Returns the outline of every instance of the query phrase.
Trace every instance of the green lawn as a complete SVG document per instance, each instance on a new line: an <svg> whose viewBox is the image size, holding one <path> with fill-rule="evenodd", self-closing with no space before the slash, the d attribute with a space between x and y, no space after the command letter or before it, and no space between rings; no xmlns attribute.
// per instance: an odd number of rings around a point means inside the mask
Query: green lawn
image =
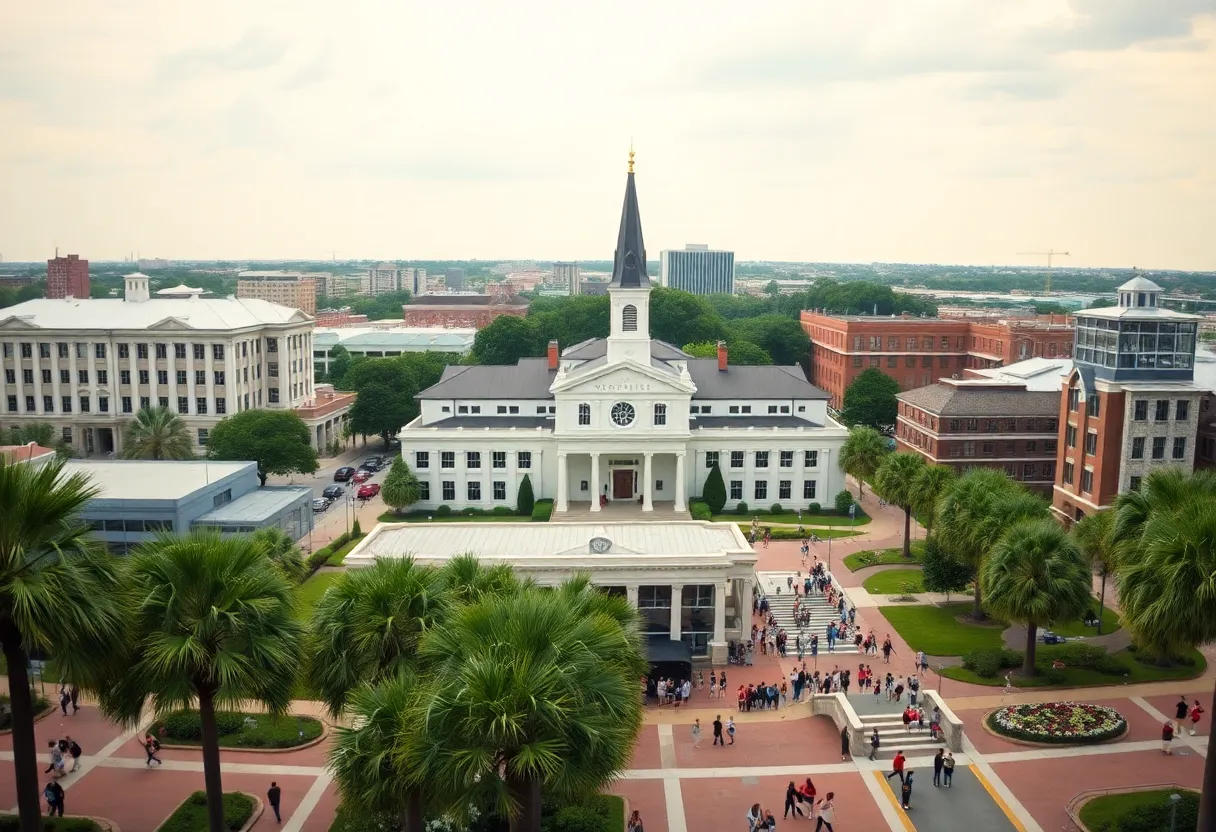
<svg viewBox="0 0 1216 832"><path fill-rule="evenodd" d="M319 572L315 574L297 588L297 600L298 604L297 617L303 621L307 621L311 616L313 609L328 588L342 573L336 572Z"/></svg>
<svg viewBox="0 0 1216 832"><path fill-rule="evenodd" d="M922 571L918 569L896 569L882 571L870 576L863 583L864 589L872 594L881 595L899 594L904 592L903 584L907 583L911 585L907 592L914 593L923 592Z"/></svg>
<svg viewBox="0 0 1216 832"><path fill-rule="evenodd" d="M56 818L44 817L42 821L42 832L101 832L102 827L90 819L75 817ZM17 816L5 813L0 813L0 830L18 830L19 828Z"/></svg>
<svg viewBox="0 0 1216 832"><path fill-rule="evenodd" d="M859 512L854 523L847 515L821 514L814 515L804 512L801 521L795 512L787 512L779 514L748 514L726 513L712 516L712 520L718 522L741 522L745 521L749 524L752 517L758 517L760 524L786 524L797 525L801 522L806 527L855 526L863 526L871 522L871 518L863 512Z"/></svg>
<svg viewBox="0 0 1216 832"><path fill-rule="evenodd" d="M330 555L326 562L327 566L341 566L346 555L356 547L363 539L367 535L362 535L353 540L349 541Z"/></svg>
<svg viewBox="0 0 1216 832"><path fill-rule="evenodd" d="M1157 808L1161 810L1160 820L1162 827L1169 822L1171 807L1170 797L1176 789L1163 789L1112 794L1098 797L1084 804L1079 813L1081 821L1091 830L1099 832L1108 828L1119 828L1114 825L1128 813L1136 810ZM1188 829L1194 827L1198 797L1195 793L1180 789L1179 794L1185 799L1178 801L1179 829ZM1191 803L1190 818L1183 817L1183 804Z"/></svg>
<svg viewBox="0 0 1216 832"><path fill-rule="evenodd" d="M829 538L837 539L851 537L861 534L861 532L854 532L847 529L814 529L814 533L821 539L825 540ZM803 539L797 533L797 529L785 527L771 527L772 540L799 540ZM751 526L750 522L736 524L746 537L750 538ZM762 538L765 526L761 523L758 540Z"/></svg>
<svg viewBox="0 0 1216 832"><path fill-rule="evenodd" d="M1080 620L1056 623L1047 628L1058 634L1069 637L1078 637L1082 636L1089 637L1098 636L1097 628L1085 626L1084 622ZM1108 608L1104 608L1102 616L1102 635L1108 635L1120 629L1121 623L1118 614ZM1093 612L1097 611L1095 606Z"/></svg>
<svg viewBox="0 0 1216 832"><path fill-rule="evenodd" d="M454 513L444 517L436 515L432 512L428 513L411 513L403 516L390 511L378 516L378 522L387 523L415 523L438 522L531 522L531 516L507 515L479 515L467 516Z"/></svg>
<svg viewBox="0 0 1216 832"><path fill-rule="evenodd" d="M314 717L285 715L276 718L268 714L234 711L216 711L216 720L220 746L242 748L292 748L317 739L323 732L322 723ZM154 722L149 730L168 744L201 746L202 729L198 710L178 710L170 713ZM254 723L246 724L246 719L252 719Z"/></svg>
<svg viewBox="0 0 1216 832"><path fill-rule="evenodd" d="M920 564L923 555L924 547L923 541L913 541L910 549L911 559L902 558L902 549L896 548L881 550L867 550L849 555L844 558L844 565L851 571L857 571L868 566L881 565L908 564Z"/></svg>
<svg viewBox="0 0 1216 832"><path fill-rule="evenodd" d="M1109 654L1124 663L1128 673L1121 676L1101 673L1091 669L1068 667L1061 671L1061 681L1053 685L1042 674L1029 678L1020 675L1020 670L1013 670L1012 681L1016 687L1082 687L1189 679L1202 675L1206 668L1206 660L1198 650L1193 650L1187 655L1194 663L1190 665L1181 664L1163 667L1140 662L1126 649ZM980 676L960 666L944 668L943 674L948 678L988 686L1004 686L1004 671L992 678ZM1036 650L1036 664L1043 668L1048 667L1053 656L1063 645L1047 645L1039 644Z"/></svg>
<svg viewBox="0 0 1216 832"><path fill-rule="evenodd" d="M201 791L196 791L182 803L164 823L158 827L158 832L207 832L208 828L206 794ZM255 806L253 799L243 794L234 792L225 792L223 796L224 820L225 829L234 832L240 829L253 813Z"/></svg>
<svg viewBox="0 0 1216 832"><path fill-rule="evenodd" d="M955 618L969 613L972 607L970 601L939 606L926 605L908 606L881 606L880 611L913 651L922 650L933 656L960 656L973 650L987 648L997 648L1002 646L1002 626L980 626L962 623Z"/></svg>

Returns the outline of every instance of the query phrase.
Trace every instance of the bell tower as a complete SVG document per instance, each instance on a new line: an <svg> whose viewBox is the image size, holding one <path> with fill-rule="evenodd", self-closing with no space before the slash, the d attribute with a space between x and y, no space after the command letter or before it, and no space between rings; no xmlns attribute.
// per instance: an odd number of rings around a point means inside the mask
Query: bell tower
<svg viewBox="0 0 1216 832"><path fill-rule="evenodd" d="M650 363L649 302L650 285L634 176L634 151L630 148L626 187L619 231L615 252L612 279L608 289L611 311L610 335L607 341L607 360L610 364L630 359L642 364Z"/></svg>

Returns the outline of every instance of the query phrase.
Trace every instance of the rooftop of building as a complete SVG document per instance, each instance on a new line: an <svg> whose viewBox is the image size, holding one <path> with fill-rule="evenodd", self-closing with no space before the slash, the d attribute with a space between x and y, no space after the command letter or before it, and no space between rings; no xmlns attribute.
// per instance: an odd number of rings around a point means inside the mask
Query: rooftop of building
<svg viewBox="0 0 1216 832"><path fill-rule="evenodd" d="M403 327L390 329L370 327L346 327L342 328L318 328L314 330L314 346L332 346L338 344L348 347L357 346L374 346L380 348L459 347L470 348L477 331L471 328L445 328L437 327L415 328Z"/></svg>
<svg viewBox="0 0 1216 832"><path fill-rule="evenodd" d="M0 445L0 454L10 464L26 462L56 453L54 449L43 447L33 442L23 445Z"/></svg>
<svg viewBox="0 0 1216 832"><path fill-rule="evenodd" d="M252 270L250 271L243 271L238 273L238 279L249 278L284 279L315 278L327 273L317 273L293 271L281 270Z"/></svg>
<svg viewBox="0 0 1216 832"><path fill-rule="evenodd" d="M119 331L163 330L167 335L179 330L226 331L268 325L309 322L310 318L298 310L260 299L246 298L212 298L192 296L188 297L154 297L140 302L109 298L34 299L0 310L0 331L18 329Z"/></svg>
<svg viewBox="0 0 1216 832"><path fill-rule="evenodd" d="M980 370L968 370L972 374L979 374L992 379L1024 382L1032 392L1049 390L1058 394L1073 368L1072 358L1032 358L1003 367ZM1216 391L1216 352L1201 347L1196 351L1193 372L1193 385L1209 391ZM1133 382L1121 382L1121 385L1158 383L1150 379ZM1174 385L1187 383L1171 379L1163 383Z"/></svg>
<svg viewBox="0 0 1216 832"><path fill-rule="evenodd" d="M88 476L92 484L99 489L98 499L115 500L180 500L223 479L246 472L256 473L256 462L220 462L204 460L167 461L151 460L68 460L63 469L67 475L79 473Z"/></svg>
<svg viewBox="0 0 1216 832"><path fill-rule="evenodd" d="M1047 417L1058 416L1060 407L1059 392L1033 391L1009 383L992 380L982 380L977 382L938 383L900 393L897 398L903 402L943 417L997 417L1022 416Z"/></svg>
<svg viewBox="0 0 1216 832"><path fill-rule="evenodd" d="M222 506L195 519L194 523L208 525L257 525L266 521L303 499L311 499L314 491L306 486L276 486L263 487L247 493Z"/></svg>
<svg viewBox="0 0 1216 832"><path fill-rule="evenodd" d="M836 321L848 323L873 323L882 324L897 323L915 325L948 325L959 328L965 328L969 322L964 319L932 317L923 317L904 314L900 315L867 315L841 314L826 312L822 310L802 310L803 315L812 315Z"/></svg>

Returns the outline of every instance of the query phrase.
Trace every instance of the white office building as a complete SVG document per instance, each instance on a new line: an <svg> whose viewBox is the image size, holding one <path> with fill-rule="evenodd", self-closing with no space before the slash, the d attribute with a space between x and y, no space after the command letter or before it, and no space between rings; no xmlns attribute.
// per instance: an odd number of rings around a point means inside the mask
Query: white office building
<svg viewBox="0 0 1216 832"><path fill-rule="evenodd" d="M682 250L665 250L661 252L660 265L660 282L662 286L697 294L712 294L717 293L734 294L734 252L710 250L707 245L689 244Z"/></svg>

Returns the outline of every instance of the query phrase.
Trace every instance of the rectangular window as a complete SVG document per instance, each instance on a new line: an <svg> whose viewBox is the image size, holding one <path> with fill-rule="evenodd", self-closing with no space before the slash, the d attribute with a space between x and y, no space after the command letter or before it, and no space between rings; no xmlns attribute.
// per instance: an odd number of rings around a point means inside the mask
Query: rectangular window
<svg viewBox="0 0 1216 832"><path fill-rule="evenodd" d="M225 371L214 371L214 385L219 386L225 386Z"/></svg>
<svg viewBox="0 0 1216 832"><path fill-rule="evenodd" d="M790 451L781 451L779 459L781 468L793 468L793 450Z"/></svg>
<svg viewBox="0 0 1216 832"><path fill-rule="evenodd" d="M186 385L188 381L187 371L183 370L177 370L175 376L176 380L176 384L181 385Z"/></svg>
<svg viewBox="0 0 1216 832"><path fill-rule="evenodd" d="M277 353L278 351L277 338L269 337L266 339L267 353Z"/></svg>
<svg viewBox="0 0 1216 832"><path fill-rule="evenodd" d="M1095 455L1097 448L1097 432L1089 432L1086 434L1085 445L1085 455Z"/></svg>
<svg viewBox="0 0 1216 832"><path fill-rule="evenodd" d="M63 396L61 400L62 408L62 413L71 413L73 409L72 396Z"/></svg>
<svg viewBox="0 0 1216 832"><path fill-rule="evenodd" d="M1155 401L1155 409L1154 420L1159 422L1168 420L1169 410L1169 399L1163 399Z"/></svg>
<svg viewBox="0 0 1216 832"><path fill-rule="evenodd" d="M480 470L480 452L466 452L466 468L472 470Z"/></svg>
<svg viewBox="0 0 1216 832"><path fill-rule="evenodd" d="M494 451L492 454L492 467L496 469L505 469L506 465L505 458L506 460L506 452Z"/></svg>
<svg viewBox="0 0 1216 832"><path fill-rule="evenodd" d="M106 385L108 382L108 373L106 370L102 370L98 369L97 372L97 383L100 385Z"/></svg>
<svg viewBox="0 0 1216 832"><path fill-rule="evenodd" d="M268 403L278 403L280 400L280 391L278 387L268 388Z"/></svg>
<svg viewBox="0 0 1216 832"><path fill-rule="evenodd" d="M1079 388L1073 387L1069 389L1068 396L1068 408L1069 412L1076 412L1079 406L1080 392Z"/></svg>
<svg viewBox="0 0 1216 832"><path fill-rule="evenodd" d="M140 343L136 345L137 347L137 359L148 359L148 345L145 343Z"/></svg>
<svg viewBox="0 0 1216 832"><path fill-rule="evenodd" d="M157 370L157 383L160 385L168 385L168 370Z"/></svg>
<svg viewBox="0 0 1216 832"><path fill-rule="evenodd" d="M129 345L121 342L118 346L118 357L122 359L129 359Z"/></svg>
<svg viewBox="0 0 1216 832"><path fill-rule="evenodd" d="M95 358L103 361L106 357L106 345L103 343L97 343L94 347Z"/></svg>
<svg viewBox="0 0 1216 832"><path fill-rule="evenodd" d="M26 410L28 412L32 412L36 410L35 401L35 396L26 396L25 400ZM53 412L53 402L51 396L44 396L43 403L44 411L48 413Z"/></svg>
<svg viewBox="0 0 1216 832"><path fill-rule="evenodd" d="M205 360L205 346L202 344L192 344L192 350L193 358L200 361Z"/></svg>
<svg viewBox="0 0 1216 832"><path fill-rule="evenodd" d="M756 468L769 468L769 451L755 451L755 464Z"/></svg>
<svg viewBox="0 0 1216 832"><path fill-rule="evenodd" d="M129 396L123 396L121 399L122 412L128 414L132 412L132 398Z"/></svg>
<svg viewBox="0 0 1216 832"><path fill-rule="evenodd" d="M1058 445L1057 440L1045 440L1044 444L1046 453L1055 454L1057 450Z"/></svg>
<svg viewBox="0 0 1216 832"><path fill-rule="evenodd" d="M728 408L728 414L739 414L739 405L730 405Z"/></svg>
<svg viewBox="0 0 1216 832"><path fill-rule="evenodd" d="M43 369L41 372L42 380L43 384L47 384L48 385L52 383L52 375L50 369ZM87 370L86 372L86 379L87 377ZM83 382L87 384L87 381Z"/></svg>
<svg viewBox="0 0 1216 832"><path fill-rule="evenodd" d="M705 467L708 469L719 463L719 452L715 451L706 452L706 456Z"/></svg>
<svg viewBox="0 0 1216 832"><path fill-rule="evenodd" d="M803 499L808 500L813 500L816 498L817 482L816 480L804 480L803 487Z"/></svg>
<svg viewBox="0 0 1216 832"><path fill-rule="evenodd" d="M1062 477L1063 483L1069 485L1073 484L1074 480L1074 465L1070 462L1065 462L1064 465Z"/></svg>
<svg viewBox="0 0 1216 832"><path fill-rule="evenodd" d="M23 384L32 385L34 382L34 375L32 369L22 369Z"/></svg>
<svg viewBox="0 0 1216 832"><path fill-rule="evenodd" d="M150 398L146 396L142 396L139 398L140 406L141 411L150 407ZM217 407L217 412L220 412L218 406Z"/></svg>
<svg viewBox="0 0 1216 832"><path fill-rule="evenodd" d="M791 497L791 481L787 480L781 480L779 483L778 499L785 500L789 500Z"/></svg>
<svg viewBox="0 0 1216 832"><path fill-rule="evenodd" d="M497 414L501 415L505 415L507 412L507 405L499 405L496 410Z"/></svg>
<svg viewBox="0 0 1216 832"><path fill-rule="evenodd" d="M206 415L208 410L207 403L207 399L204 397L196 397L196 415Z"/></svg>
<svg viewBox="0 0 1216 832"><path fill-rule="evenodd" d="M666 426L667 407L666 404L659 403L654 405L654 426Z"/></svg>
<svg viewBox="0 0 1216 832"><path fill-rule="evenodd" d="M1141 486L1142 478L1139 476L1131 476L1129 479L1129 491L1139 491Z"/></svg>
<svg viewBox="0 0 1216 832"><path fill-rule="evenodd" d="M1186 454L1187 439L1184 437L1176 437L1173 439L1172 458L1176 460L1184 459Z"/></svg>
<svg viewBox="0 0 1216 832"><path fill-rule="evenodd" d="M744 459L745 455L743 451L731 451L730 466L733 469L740 469L744 467Z"/></svg>
<svg viewBox="0 0 1216 832"><path fill-rule="evenodd" d="M455 497L455 481L442 481L441 486L441 499L446 502L454 501Z"/></svg>
<svg viewBox="0 0 1216 832"><path fill-rule="evenodd" d="M218 396L215 401L215 411L218 416L226 413L226 399Z"/></svg>
<svg viewBox="0 0 1216 832"><path fill-rule="evenodd" d="M109 413L109 399L106 397L98 397L98 411L101 413Z"/></svg>
<svg viewBox="0 0 1216 832"><path fill-rule="evenodd" d="M481 485L480 481L473 480L467 482L467 499L470 501L481 501Z"/></svg>
<svg viewBox="0 0 1216 832"><path fill-rule="evenodd" d="M150 375L148 370L139 370L138 372L139 384L144 385L148 384L150 379Z"/></svg>
<svg viewBox="0 0 1216 832"><path fill-rule="evenodd" d="M50 359L50 347L49 343L39 343L39 354L40 358ZM79 344L78 346L78 357L84 357L79 354Z"/></svg>
<svg viewBox="0 0 1216 832"><path fill-rule="evenodd" d="M455 451L441 451L441 469L455 469Z"/></svg>
<svg viewBox="0 0 1216 832"><path fill-rule="evenodd" d="M778 410L778 405L769 405L767 412L770 414L777 414Z"/></svg>
<svg viewBox="0 0 1216 832"><path fill-rule="evenodd" d="M158 398L158 406L164 408L168 408L169 404L169 398L163 396Z"/></svg>
<svg viewBox="0 0 1216 832"><path fill-rule="evenodd" d="M506 485L505 481L493 481L493 500L498 501L506 501Z"/></svg>
<svg viewBox="0 0 1216 832"><path fill-rule="evenodd" d="M1152 459L1159 460L1164 459L1165 455L1166 437L1153 437L1152 454Z"/></svg>
<svg viewBox="0 0 1216 832"><path fill-rule="evenodd" d="M1076 428L1070 425L1066 427L1066 447L1071 448L1076 448Z"/></svg>
<svg viewBox="0 0 1216 832"><path fill-rule="evenodd" d="M733 501L741 501L743 498L743 481L739 480L730 480L730 495L729 499Z"/></svg>
<svg viewBox="0 0 1216 832"><path fill-rule="evenodd" d="M188 401L188 397L180 396L177 399L177 412L183 414L188 413L189 408Z"/></svg>
<svg viewBox="0 0 1216 832"><path fill-rule="evenodd" d="M522 469L530 469L532 460L530 451L519 451L517 454L517 468Z"/></svg>
<svg viewBox="0 0 1216 832"><path fill-rule="evenodd" d="M818 466L818 450L808 450L804 452L804 467L810 468L814 468Z"/></svg>
<svg viewBox="0 0 1216 832"><path fill-rule="evenodd" d="M1177 400L1175 408L1175 421L1186 421L1189 416L1189 400Z"/></svg>
<svg viewBox="0 0 1216 832"><path fill-rule="evenodd" d="M591 413L589 404L578 404L578 425L583 426L589 426L591 421Z"/></svg>
<svg viewBox="0 0 1216 832"><path fill-rule="evenodd" d="M183 343L174 343L174 351L175 359L186 359L186 345Z"/></svg>
<svg viewBox="0 0 1216 832"><path fill-rule="evenodd" d="M1132 441L1131 452L1131 458L1135 460L1142 460L1144 456L1145 437L1134 437Z"/></svg>
<svg viewBox="0 0 1216 832"><path fill-rule="evenodd" d="M1085 469L1082 473L1082 479L1081 484L1082 492L1087 493L1092 493L1093 489L1093 470Z"/></svg>
<svg viewBox="0 0 1216 832"><path fill-rule="evenodd" d="M18 399L16 395L7 395L7 408L8 412L17 412L18 408Z"/></svg>
<svg viewBox="0 0 1216 832"><path fill-rule="evenodd" d="M1088 403L1088 417L1095 418L1099 417L1101 408L1101 400L1099 395L1096 393L1090 397Z"/></svg>
<svg viewBox="0 0 1216 832"><path fill-rule="evenodd" d="M421 451L415 451L415 470L425 470L429 468L429 452Z"/></svg>
<svg viewBox="0 0 1216 832"><path fill-rule="evenodd" d="M14 369L5 369L5 380L7 384L16 384L16 375Z"/></svg>
<svg viewBox="0 0 1216 832"><path fill-rule="evenodd" d="M859 356L855 356L852 360L854 368L859 368L863 366L863 358Z"/></svg>
<svg viewBox="0 0 1216 832"><path fill-rule="evenodd" d="M224 360L224 344L214 344L212 352L213 358L215 360Z"/></svg>
<svg viewBox="0 0 1216 832"><path fill-rule="evenodd" d="M205 386L206 382L206 370L195 370L195 386Z"/></svg>
<svg viewBox="0 0 1216 832"><path fill-rule="evenodd" d="M767 499L767 481L763 480L757 480L754 484L754 499L759 500Z"/></svg>
<svg viewBox="0 0 1216 832"><path fill-rule="evenodd" d="M157 359L163 359L167 358L167 344L163 343L155 343L155 353Z"/></svg>
<svg viewBox="0 0 1216 832"><path fill-rule="evenodd" d="M30 342L22 342L20 345L20 352L22 358L31 358L32 348Z"/></svg>
<svg viewBox="0 0 1216 832"><path fill-rule="evenodd" d="M423 480L418 483L419 487L419 501L430 501L430 482Z"/></svg>

